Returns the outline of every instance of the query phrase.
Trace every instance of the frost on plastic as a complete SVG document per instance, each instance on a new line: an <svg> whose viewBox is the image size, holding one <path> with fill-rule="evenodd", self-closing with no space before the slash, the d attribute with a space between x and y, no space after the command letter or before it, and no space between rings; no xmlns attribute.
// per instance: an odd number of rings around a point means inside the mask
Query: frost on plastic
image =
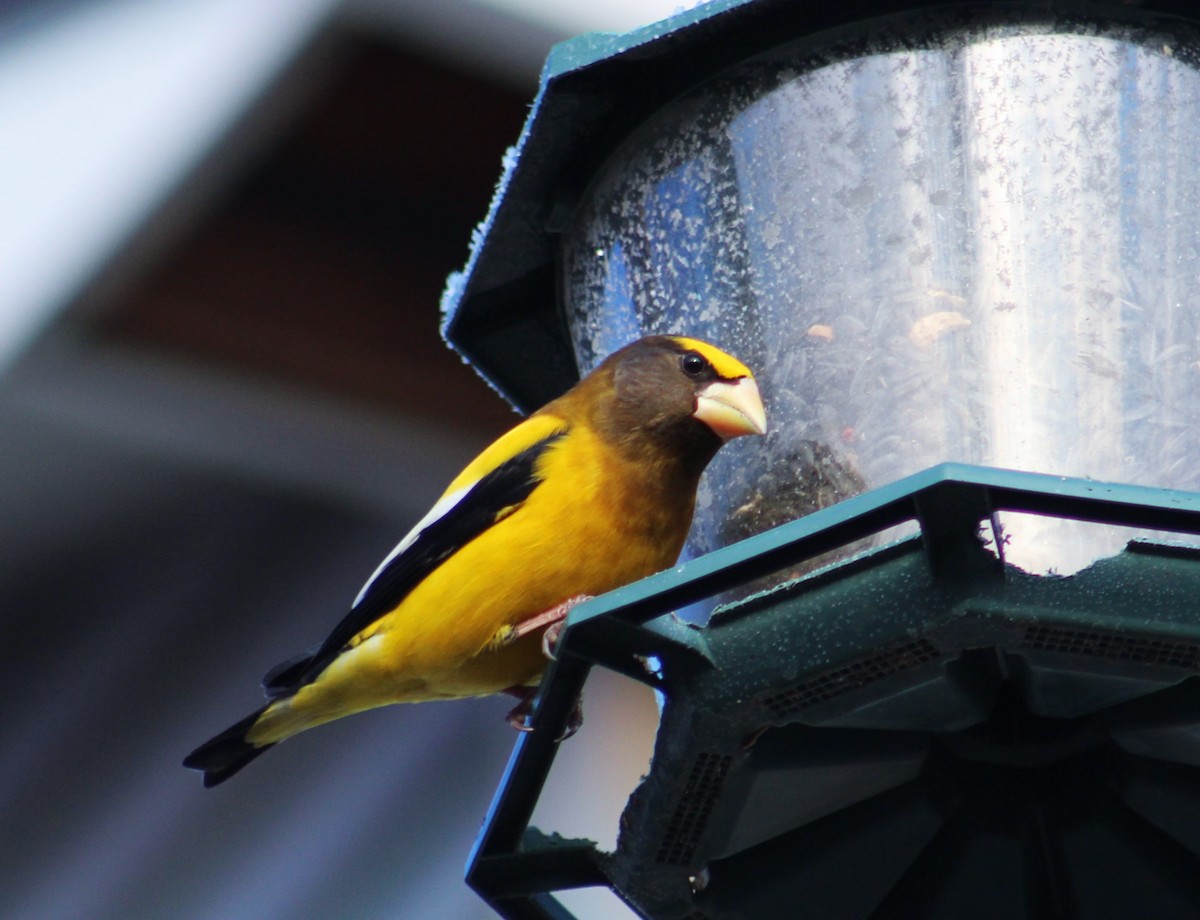
<svg viewBox="0 0 1200 920"><path fill-rule="evenodd" d="M1200 128L1200 81L1193 37L1048 22L1036 26L1002 22L929 32L918 21L857 47L793 49L723 76L659 116L626 142L588 193L563 256L569 319L582 368L642 333L679 332L711 340L751 364L759 378L772 430L767 438L742 438L722 450L705 481L689 551L704 552L946 460L1191 490L1200 490ZM1006 534L1008 560L1032 571L1075 570L1117 550L1128 535L1093 528L1067 561L1044 556L1067 531L1058 521L1015 522Z"/></svg>

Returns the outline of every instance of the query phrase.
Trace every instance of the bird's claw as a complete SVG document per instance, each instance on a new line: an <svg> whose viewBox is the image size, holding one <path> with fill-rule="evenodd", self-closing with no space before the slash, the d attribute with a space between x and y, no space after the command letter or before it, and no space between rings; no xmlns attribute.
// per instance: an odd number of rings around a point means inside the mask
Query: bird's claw
<svg viewBox="0 0 1200 920"><path fill-rule="evenodd" d="M541 642L541 648L544 656L552 661L557 659L556 648L563 629L565 625L565 618L552 623L546 628L542 635Z"/></svg>
<svg viewBox="0 0 1200 920"><path fill-rule="evenodd" d="M573 736L583 724L582 700L580 697L576 701L562 733L555 741L559 742L563 741Z"/></svg>
<svg viewBox="0 0 1200 920"><path fill-rule="evenodd" d="M502 692L518 698L518 703L506 714L506 721L515 730L523 732L529 732L533 730L530 720L533 708L533 702L537 691L536 687L515 686L506 689Z"/></svg>
<svg viewBox="0 0 1200 920"><path fill-rule="evenodd" d="M527 733L534 730L531 719L537 688L531 687L512 687L503 692L519 697L519 701L508 713L505 719L514 730ZM561 742L573 736L582 725L583 721L581 697L575 703L562 732L554 741Z"/></svg>
<svg viewBox="0 0 1200 920"><path fill-rule="evenodd" d="M529 720L531 713L531 707L525 707L518 705L509 712L506 719L511 728L519 732L528 733L533 731L533 727Z"/></svg>

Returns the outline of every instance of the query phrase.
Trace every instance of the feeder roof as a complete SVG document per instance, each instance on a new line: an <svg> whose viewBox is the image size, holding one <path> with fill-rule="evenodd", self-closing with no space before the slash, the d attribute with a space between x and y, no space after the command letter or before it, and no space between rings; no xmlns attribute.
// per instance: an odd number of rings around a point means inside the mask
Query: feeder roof
<svg viewBox="0 0 1200 920"><path fill-rule="evenodd" d="M816 4L785 0L717 0L626 34L589 33L555 46L546 61L537 95L517 144L508 152L490 211L474 235L467 266L450 277L443 298L443 332L448 342L517 408L528 411L561 394L579 378L560 301L557 273L558 243L591 176L629 133L658 109L704 79L789 40L915 9L1029 10L1041 20L1053 13L1125 20L1169 16L1195 20L1194 0L1145 0L1133 11L1126 0L950 0L848 0L839 4Z"/></svg>

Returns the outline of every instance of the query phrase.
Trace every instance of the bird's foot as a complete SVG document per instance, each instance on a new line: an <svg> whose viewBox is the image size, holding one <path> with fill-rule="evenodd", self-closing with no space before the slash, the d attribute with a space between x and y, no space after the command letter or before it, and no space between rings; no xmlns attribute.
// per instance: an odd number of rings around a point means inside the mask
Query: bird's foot
<svg viewBox="0 0 1200 920"><path fill-rule="evenodd" d="M534 730L530 720L532 715L533 704L538 688L532 687L514 686L501 691L518 698L519 702L509 712L506 717L508 724L514 729L521 732L530 732ZM582 703L581 698L576 701L563 732L555 741L562 741L574 735L583 724Z"/></svg>
<svg viewBox="0 0 1200 920"><path fill-rule="evenodd" d="M509 687L502 692L517 697L519 701L507 714L506 719L509 725L515 730L523 732L529 732L533 729L530 720L532 714L533 702L537 691L536 687Z"/></svg>
<svg viewBox="0 0 1200 920"><path fill-rule="evenodd" d="M506 629L502 641L505 645L510 644L518 639L539 629L544 629L542 636L542 649L547 658L555 658L555 648L568 615L573 608L590 599L591 595L580 594L572 597L553 607L515 625Z"/></svg>

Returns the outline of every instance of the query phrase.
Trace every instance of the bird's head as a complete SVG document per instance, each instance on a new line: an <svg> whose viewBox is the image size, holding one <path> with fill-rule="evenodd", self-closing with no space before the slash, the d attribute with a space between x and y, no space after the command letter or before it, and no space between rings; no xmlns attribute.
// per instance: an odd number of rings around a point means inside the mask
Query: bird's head
<svg viewBox="0 0 1200 920"><path fill-rule="evenodd" d="M643 449L653 443L676 455L693 459L703 466L723 442L742 435L763 434L767 430L765 413L753 374L743 363L707 342L681 336L651 336L638 340L611 354L580 387L597 395L595 402L603 417L597 425L612 437Z"/></svg>

